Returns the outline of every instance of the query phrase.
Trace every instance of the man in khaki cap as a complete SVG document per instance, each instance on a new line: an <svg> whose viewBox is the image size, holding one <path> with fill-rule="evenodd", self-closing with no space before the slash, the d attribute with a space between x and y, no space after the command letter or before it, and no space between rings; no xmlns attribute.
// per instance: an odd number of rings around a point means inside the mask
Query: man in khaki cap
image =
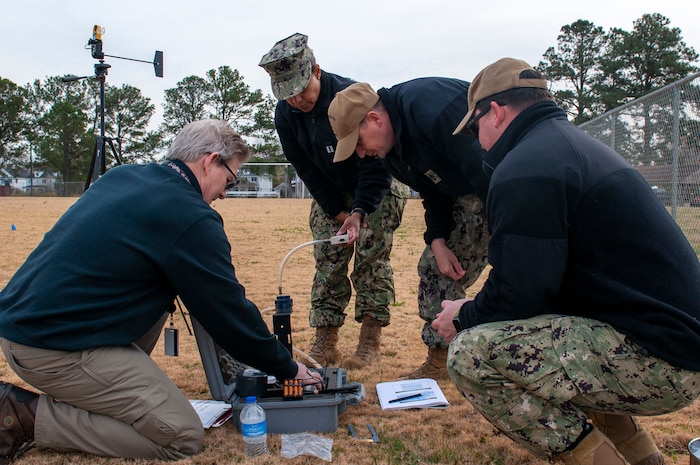
<svg viewBox="0 0 700 465"><path fill-rule="evenodd" d="M425 362L408 376L414 378L446 379L447 342L430 326L445 299L459 299L465 297L465 289L473 284L481 274L486 264L488 233L483 214L483 204L487 183L481 167L483 150L473 136L452 136L452 131L466 109L469 83L456 79L432 77L416 79L376 92L366 83L356 83L338 93L329 108L329 118L334 131L339 140L335 157L336 162L354 158L367 159L382 158L393 176L418 192L423 199L426 227L424 235L426 246L418 264L419 283L418 290L419 315L425 321L421 336L429 351Z"/></svg>
<svg viewBox="0 0 700 465"><path fill-rule="evenodd" d="M390 323L389 307L395 300L392 268L389 261L395 229L399 226L408 195L406 187L395 183L380 160L349 160L344 163L333 163L336 141L328 122L327 108L335 93L353 83L350 79L322 71L308 45L308 37L298 33L279 41L262 58L259 65L270 74L273 93L279 99L275 114L275 124L285 156L293 165L313 197L309 221L314 240L325 239L337 234L348 233L351 247L340 247L326 243L313 245L316 268L311 295L310 325L317 330L309 355L325 367L340 364L343 368L356 369L372 364L379 359L381 329ZM356 291L354 319L362 324L355 354L344 358L337 347L338 331L345 321L345 310L350 300L352 289L347 274L353 251L355 256L351 279Z"/></svg>
<svg viewBox="0 0 700 465"><path fill-rule="evenodd" d="M622 157L569 122L566 113L556 105L543 75L522 61L506 57L485 68L475 78L469 91L469 111L454 132L476 133L485 150L484 169L490 180L485 210L491 233L488 256L492 269L483 288L474 298L447 302L433 325L450 344L447 363L450 376L464 396L498 429L538 457L585 465L663 465L664 457L633 415L656 415L672 412L691 404L700 391L700 359L688 355L700 352L700 263L690 244L642 176Z"/></svg>

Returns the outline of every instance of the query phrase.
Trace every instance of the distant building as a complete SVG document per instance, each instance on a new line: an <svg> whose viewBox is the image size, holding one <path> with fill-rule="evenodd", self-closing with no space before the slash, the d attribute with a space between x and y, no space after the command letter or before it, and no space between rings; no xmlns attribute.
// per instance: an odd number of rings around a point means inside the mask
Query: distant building
<svg viewBox="0 0 700 465"><path fill-rule="evenodd" d="M229 197L280 197L279 192L273 189L273 180L271 175L265 174L239 173L239 177L241 182L230 191L227 191L226 196Z"/></svg>
<svg viewBox="0 0 700 465"><path fill-rule="evenodd" d="M674 168L674 165L666 164L645 165L635 166L635 168L645 179L649 183L656 194L664 203L668 205L672 203L671 194L674 184L677 186L677 203L681 205L693 201L697 202L697 198L700 194L700 164L693 160L686 160L686 162Z"/></svg>
<svg viewBox="0 0 700 465"><path fill-rule="evenodd" d="M44 171L36 171L32 174L31 170L21 169L3 169L0 169L1 184L10 187L10 191L14 191L24 193L40 193L55 192L56 178L55 173Z"/></svg>

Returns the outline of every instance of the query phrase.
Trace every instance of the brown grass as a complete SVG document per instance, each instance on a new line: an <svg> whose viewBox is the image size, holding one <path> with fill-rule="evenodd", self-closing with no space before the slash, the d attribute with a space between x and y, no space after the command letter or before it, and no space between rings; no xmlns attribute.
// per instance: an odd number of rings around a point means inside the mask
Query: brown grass
<svg viewBox="0 0 700 465"><path fill-rule="evenodd" d="M367 392L367 400L356 406L350 406L340 415L338 431L323 436L333 439L333 462L337 464L507 464L544 465L501 435L464 400L450 382L439 382L451 405L447 410L382 411L377 401L375 387L378 382L395 380L410 372L425 360L426 350L420 338L421 321L417 315L416 291L417 283L416 264L422 250L423 210L419 200L410 200L406 209L403 222L396 234L392 262L395 271L396 303L392 309L392 324L383 331L381 362L364 370L347 374L350 381L363 382ZM307 222L310 200L228 199L213 204L223 217L233 250L233 259L239 279L246 287L248 296L261 310L273 306L278 290L278 274L281 261L293 247L311 240ZM63 198L0 198L0 287L4 285L56 220L76 200ZM248 461L243 455L241 434L230 423L207 432L202 453L182 463L200 465L241 463L270 464L283 462L292 465L325 463L318 458L304 457L283 460L280 455L280 435L270 435L271 456ZM294 303L292 323L294 345L305 350L313 333L308 326L309 293L313 272L312 248L302 248L289 259L283 273L283 292L292 296ZM162 342L154 349L153 358L190 398L210 398L208 388L194 337L189 336L180 316L175 320L180 330L180 357L164 357ZM665 454L667 463L688 464L687 444L700 430L697 404L677 414L642 419ZM143 464L158 464L167 462L138 460L129 461L84 455L32 451L16 463L45 465L68 464L76 465L128 463ZM340 334L340 348L347 356L354 350L360 325L349 319ZM360 435L367 435L367 423L374 425L382 440L380 444L358 443L348 435L347 424L353 424ZM23 384L6 365L0 354L0 379ZM473 294L481 284L481 280L469 293ZM271 328L271 317L265 316Z"/></svg>

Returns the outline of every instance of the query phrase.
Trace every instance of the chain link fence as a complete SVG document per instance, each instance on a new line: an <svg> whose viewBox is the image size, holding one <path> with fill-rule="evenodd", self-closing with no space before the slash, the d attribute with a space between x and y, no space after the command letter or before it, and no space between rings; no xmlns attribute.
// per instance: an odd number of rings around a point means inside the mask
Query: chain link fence
<svg viewBox="0 0 700 465"><path fill-rule="evenodd" d="M696 252L700 255L700 72L581 124L580 128L611 147L628 160L644 177L688 237Z"/></svg>
<svg viewBox="0 0 700 465"><path fill-rule="evenodd" d="M26 179L10 178L0 178L0 197L5 196L22 197L76 197L83 194L85 182L61 182L54 179L45 180L45 179L34 180L30 178Z"/></svg>
<svg viewBox="0 0 700 465"><path fill-rule="evenodd" d="M227 193L227 197L296 198L310 198L310 193L290 163L253 163L244 164L239 173L240 183ZM34 179L30 178L0 178L0 196L21 196L44 197L48 196L77 197L83 194L85 187L85 181L75 182L62 182L55 179Z"/></svg>

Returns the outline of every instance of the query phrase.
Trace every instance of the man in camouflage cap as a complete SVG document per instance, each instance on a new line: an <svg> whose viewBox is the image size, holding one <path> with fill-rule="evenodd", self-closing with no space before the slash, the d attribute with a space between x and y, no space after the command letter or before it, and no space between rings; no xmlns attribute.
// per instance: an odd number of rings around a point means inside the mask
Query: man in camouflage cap
<svg viewBox="0 0 700 465"><path fill-rule="evenodd" d="M365 367L379 359L381 329L390 323L389 307L394 301L393 272L389 260L395 229L399 226L407 199L407 189L393 180L380 160L349 160L344 163L333 163L336 141L328 121L327 112L328 106L335 93L353 83L350 79L322 71L308 45L308 37L298 33L279 41L262 58L259 64L270 75L273 93L279 100L275 113L275 124L285 156L293 165L313 197L309 221L314 240L327 239L333 235L348 233L350 247L340 247L326 243L314 245L315 273L311 294L310 325L317 330L309 355L323 366L332 366L340 363L343 368L355 369ZM352 291L350 279L356 291L354 319L361 323L360 336L355 354L344 359L337 347L338 331L345 321L345 309L349 303ZM354 270L348 280L348 268L354 252Z"/></svg>
<svg viewBox="0 0 700 465"><path fill-rule="evenodd" d="M270 75L273 94L279 100L285 100L303 92L310 80L312 71L312 61L313 53L307 45L309 38L305 35L297 33L280 41L261 59L259 66L263 67Z"/></svg>
<svg viewBox="0 0 700 465"><path fill-rule="evenodd" d="M454 132L476 133L485 150L483 168L490 181L486 202L486 217L492 231L488 254L492 269L481 291L471 300L446 301L433 326L450 342L447 363L450 376L464 396L499 430L538 457L583 465L663 465L664 457L633 415L662 415L692 404L700 391L700 305L700 263L688 240L639 172L613 150L573 125L551 95L545 77L522 60L504 58L480 71L469 90L469 111Z"/></svg>

